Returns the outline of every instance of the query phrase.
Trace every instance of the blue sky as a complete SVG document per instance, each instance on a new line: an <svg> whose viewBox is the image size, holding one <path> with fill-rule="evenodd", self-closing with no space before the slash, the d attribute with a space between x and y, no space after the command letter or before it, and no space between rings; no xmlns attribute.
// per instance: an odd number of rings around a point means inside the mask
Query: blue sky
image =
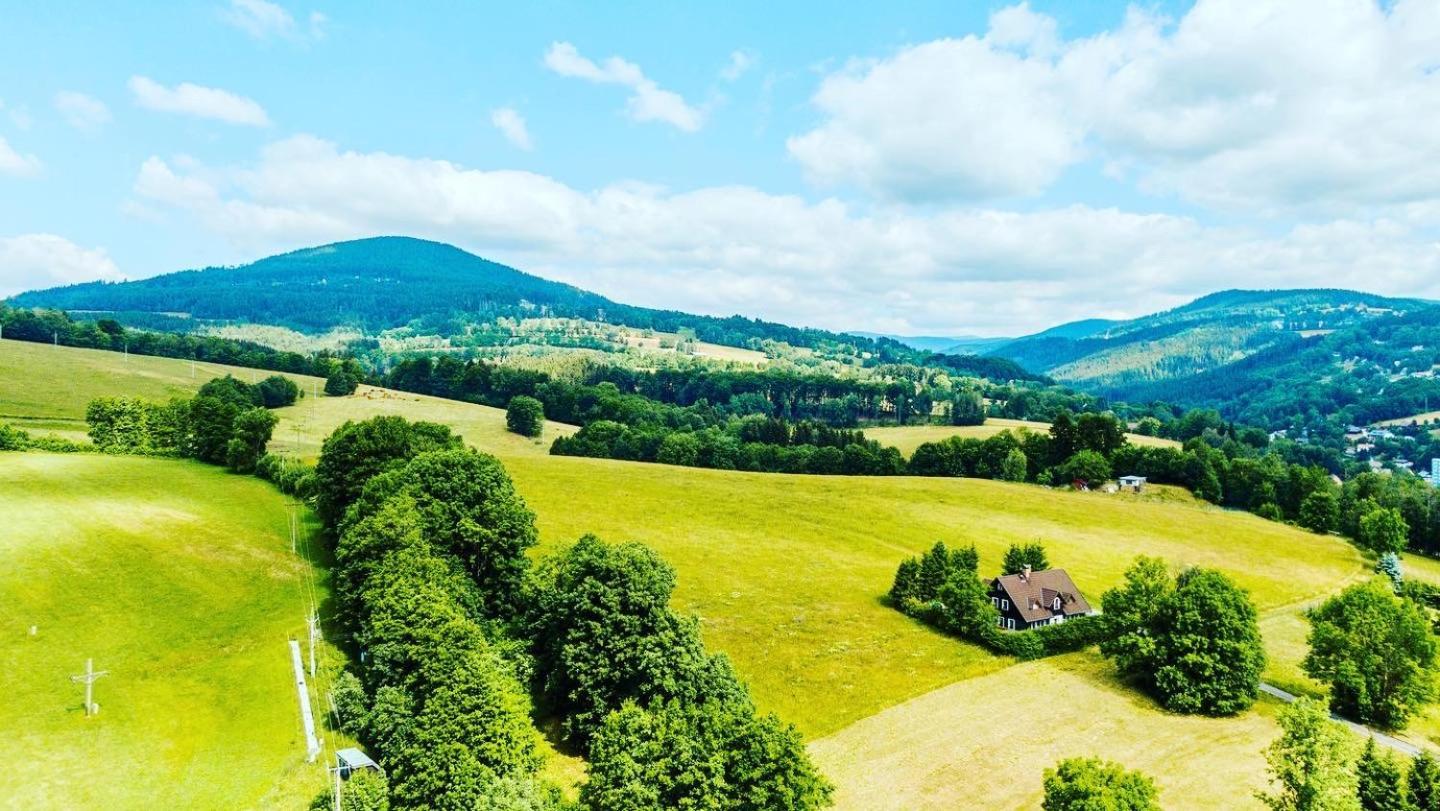
<svg viewBox="0 0 1440 811"><path fill-rule="evenodd" d="M182 4L15 3L0 13L0 294L93 278L136 278L188 267L236 263L305 245L385 232L430 237L634 303L834 327L901 332L1014 334L1078 317L1140 315L1222 287L1347 286L1394 294L1440 296L1440 133L1440 11L1433 2L1352 0L1146 4L1082 3L732 4L349 4L216 0Z"/></svg>

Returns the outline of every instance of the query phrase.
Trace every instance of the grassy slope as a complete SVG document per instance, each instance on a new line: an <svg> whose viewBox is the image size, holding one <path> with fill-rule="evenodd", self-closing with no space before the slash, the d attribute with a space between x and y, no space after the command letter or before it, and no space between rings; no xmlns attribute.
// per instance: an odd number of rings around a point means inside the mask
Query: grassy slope
<svg viewBox="0 0 1440 811"><path fill-rule="evenodd" d="M0 420L40 433L55 434L79 441L85 440L84 412L89 400L104 396L132 396L158 401L190 395L210 378L230 374L245 380L259 380L271 373L204 362L194 364L181 360L133 355L128 357L101 350L56 347L10 340L0 343ZM286 375L297 382L307 394L325 381L306 376Z"/></svg>
<svg viewBox="0 0 1440 811"><path fill-rule="evenodd" d="M1095 756L1111 759L1154 776L1166 809L1225 809L1262 807L1251 793L1264 787L1263 745L1278 732L1271 718L1278 704L1263 700L1255 710L1230 720L1175 716L1156 711L1151 703L1114 679L1112 669L1093 652L1028 663L938 690L864 720L812 745L811 750L821 768L837 783L837 809L1039 808L1042 772L1064 757Z"/></svg>
<svg viewBox="0 0 1440 811"><path fill-rule="evenodd" d="M305 584L310 565L292 553L284 498L263 482L190 462L82 455L8 454L0 455L0 498L7 530L0 538L0 671L6 674L5 700L0 702L0 727L10 744L11 767L0 772L0 795L19 808L208 808L298 807L325 786L323 772L304 763L304 745L286 639L304 632ZM83 717L81 688L67 677L82 670L86 656L111 673L96 684L97 718Z"/></svg>
<svg viewBox="0 0 1440 811"><path fill-rule="evenodd" d="M501 456L538 516L545 548L570 542L584 532L650 543L675 565L680 575L678 603L703 617L707 642L731 655L762 706L794 721L811 739L828 736L861 719L960 680L989 676L1007 684L1012 662L936 634L885 607L881 601L897 561L939 540L978 545L985 568L994 568L1007 543L1040 539L1092 598L1116 583L1135 553L1161 555L1175 563L1221 567L1252 592L1261 609L1273 664L1267 676L1285 682L1303 654L1303 606L1365 575L1368 568L1350 546L1245 515L1191 503L1051 491L1036 487L974 480L844 478L750 474L547 456L545 442L535 443L504 432L501 411L428 398L375 391L366 397L306 401L283 412L275 447L295 446L312 455L326 432L344 419L388 411L453 424L475 445ZM1123 698L1149 719L1127 740L1123 730L1110 733L1113 745L1142 749L1155 736L1183 741L1196 724L1213 724L1215 737L1243 733L1248 750L1259 752L1271 727L1248 714L1237 722L1171 718L1131 694ZM975 712L1001 714L1015 707L1014 700L1045 703L1044 679L1025 682L1025 696L997 697ZM1014 786L1038 786L1040 762L1017 764ZM835 773L849 787L875 778L852 769ZM936 760L972 733L967 728L954 742L936 742ZM38 347L58 370L67 350ZM1245 783L1258 788L1259 771L1249 769ZM1073 712L1087 711L1082 690ZM1067 672L1090 673L1077 665L1063 665Z"/></svg>
<svg viewBox="0 0 1440 811"><path fill-rule="evenodd" d="M1007 430L1025 429L1045 433L1051 428L1048 423L1000 418L989 418L983 426L957 426L925 425L894 427L866 428L864 432L867 438L877 440L883 445L897 447L907 459L922 443L939 441L954 436L959 436L984 439ZM1130 441L1140 445L1178 447L1178 443L1165 439L1129 434Z"/></svg>

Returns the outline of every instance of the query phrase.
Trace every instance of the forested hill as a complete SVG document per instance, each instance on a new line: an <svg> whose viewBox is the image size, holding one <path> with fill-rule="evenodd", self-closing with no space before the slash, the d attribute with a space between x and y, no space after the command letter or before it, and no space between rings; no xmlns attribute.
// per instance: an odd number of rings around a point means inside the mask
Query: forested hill
<svg viewBox="0 0 1440 811"><path fill-rule="evenodd" d="M96 282L22 294L11 301L17 306L124 312L176 312L207 320L239 320L321 331L341 324L372 331L404 325L415 318L457 310L471 312L511 308L523 302L568 313L594 314L615 305L603 297L572 286L546 280L476 256L446 244L401 237L382 237L332 244L269 257L247 265L183 271L132 282Z"/></svg>
<svg viewBox="0 0 1440 811"><path fill-rule="evenodd" d="M1345 290L1316 289L1312 290L1247 291L1231 290L1209 295L1176 309L1128 321L1114 322L1095 320L1066 325L1015 341L991 351L990 355L1013 360L1025 367L1095 393L1133 400L1158 391L1186 394L1186 382L1204 374L1209 380L1224 379L1225 369L1255 356L1280 358L1318 338L1395 317L1434 309L1434 303L1411 299L1396 299Z"/></svg>
<svg viewBox="0 0 1440 811"><path fill-rule="evenodd" d="M123 314L140 327L164 324L166 329L184 328L185 323L230 321L290 327L304 332L320 332L336 327L354 327L368 334L421 321L440 326L489 321L502 316L521 317L543 315L587 319L664 332L692 330L700 341L751 348L766 340L807 348L824 346L871 358L874 363L907 362L946 366L971 375L998 380L1040 380L1008 359L967 355L935 355L884 337L859 337L735 316L721 318L627 305L576 287L548 280L482 258L446 244L405 237L376 237L299 250L236 267L216 267L178 272L132 282L96 282L25 293L10 300L17 307ZM182 314L185 320L159 318L157 314Z"/></svg>

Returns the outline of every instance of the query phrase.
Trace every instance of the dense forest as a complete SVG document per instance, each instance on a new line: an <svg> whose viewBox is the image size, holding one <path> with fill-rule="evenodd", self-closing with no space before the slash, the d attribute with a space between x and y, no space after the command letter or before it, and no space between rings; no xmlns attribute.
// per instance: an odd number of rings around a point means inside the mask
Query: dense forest
<svg viewBox="0 0 1440 811"><path fill-rule="evenodd" d="M995 379L1039 379L1008 359L934 355L887 338L868 338L735 316L721 318L632 306L565 284L542 279L440 243L401 237L383 237L345 242L283 254L238 267L185 271L132 282L96 282L21 294L11 300L15 306L105 312L153 328L189 327L204 323L234 321L285 326L313 332L344 326L372 333L421 321L444 334L459 334L468 325L482 325L502 317L556 316L586 319L663 332L687 331L703 342L758 349L766 341L863 357L867 363L928 362Z"/></svg>

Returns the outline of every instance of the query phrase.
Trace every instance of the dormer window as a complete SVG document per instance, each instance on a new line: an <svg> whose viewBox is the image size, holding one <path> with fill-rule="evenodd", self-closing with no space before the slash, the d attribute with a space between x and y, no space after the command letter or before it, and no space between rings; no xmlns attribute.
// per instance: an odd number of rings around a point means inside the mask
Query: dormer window
<svg viewBox="0 0 1440 811"><path fill-rule="evenodd" d="M1053 609L1057 611L1061 610L1061 599L1057 596L1053 602Z"/></svg>

